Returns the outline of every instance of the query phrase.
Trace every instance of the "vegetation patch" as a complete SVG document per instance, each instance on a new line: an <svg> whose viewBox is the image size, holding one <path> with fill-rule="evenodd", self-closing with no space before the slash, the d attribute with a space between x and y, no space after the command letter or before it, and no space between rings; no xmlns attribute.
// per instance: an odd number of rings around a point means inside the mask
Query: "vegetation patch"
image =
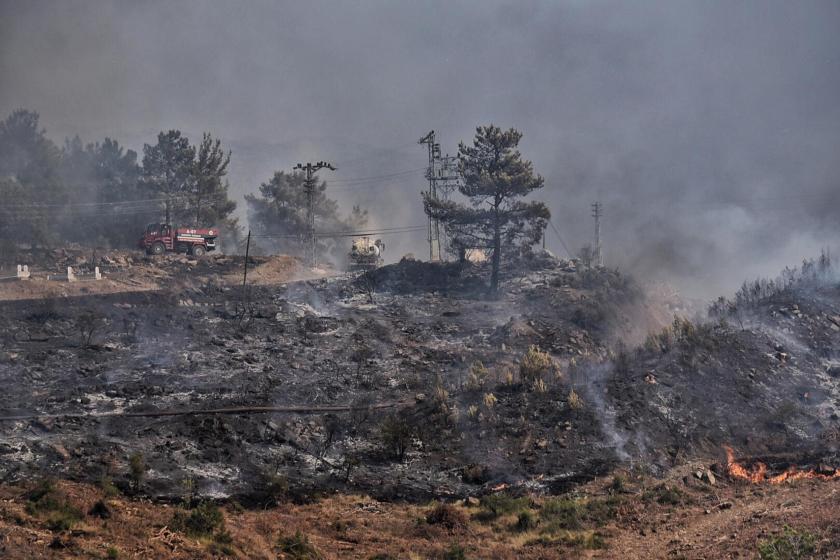
<svg viewBox="0 0 840 560"><path fill-rule="evenodd" d="M781 533L771 538L760 541L758 545L759 556L761 560L798 560L808 558L812 558L816 550L816 536L806 531L798 531L786 525L781 532Z"/></svg>
<svg viewBox="0 0 840 560"><path fill-rule="evenodd" d="M426 522L430 525L438 525L450 531L460 531L468 528L468 519L466 515L455 507L449 504L439 503L432 508L426 516Z"/></svg>
<svg viewBox="0 0 840 560"><path fill-rule="evenodd" d="M660 504L667 505L677 505L684 504L689 502L689 498L683 491L676 487L663 484L659 484L651 489L645 491L642 496L643 501L648 502L655 501Z"/></svg>
<svg viewBox="0 0 840 560"><path fill-rule="evenodd" d="M596 531L563 531L553 535L542 535L526 543L530 545L562 545L574 548L595 550L606 548L606 542L604 536L600 533Z"/></svg>
<svg viewBox="0 0 840 560"><path fill-rule="evenodd" d="M519 365L521 379L525 382L532 383L541 379L548 374L553 364L549 354L540 350L537 346L532 345L523 356Z"/></svg>
<svg viewBox="0 0 840 560"><path fill-rule="evenodd" d="M49 529L55 531L63 531L71 529L76 523L82 519L82 512L56 487L55 482L49 479L44 479L26 494L26 511L31 515L44 518Z"/></svg>
<svg viewBox="0 0 840 560"><path fill-rule="evenodd" d="M195 538L203 538L212 537L216 531L224 532L224 518L220 509L215 505L209 502L203 502L187 514L183 511L179 510L174 513L171 523L172 528Z"/></svg>
<svg viewBox="0 0 840 560"><path fill-rule="evenodd" d="M587 525L601 527L617 516L617 508L621 502L619 498L612 496L605 499L591 499L553 498L545 501L540 510L540 517L543 522L543 533L554 533L564 530L578 530Z"/></svg>
<svg viewBox="0 0 840 560"><path fill-rule="evenodd" d="M503 515L514 514L526 509L530 506L530 499L526 497L517 498L505 493L498 493L485 496L481 499L481 510L477 516L481 520L493 520Z"/></svg>
<svg viewBox="0 0 840 560"><path fill-rule="evenodd" d="M380 423L380 433L382 444L391 457L399 461L403 461L411 442L414 431L408 422L403 418L397 415L389 415Z"/></svg>
<svg viewBox="0 0 840 560"><path fill-rule="evenodd" d="M291 560L320 560L324 557L309 540L308 536L302 533L298 530L292 536L281 535L278 541L278 551L284 555L284 558Z"/></svg>

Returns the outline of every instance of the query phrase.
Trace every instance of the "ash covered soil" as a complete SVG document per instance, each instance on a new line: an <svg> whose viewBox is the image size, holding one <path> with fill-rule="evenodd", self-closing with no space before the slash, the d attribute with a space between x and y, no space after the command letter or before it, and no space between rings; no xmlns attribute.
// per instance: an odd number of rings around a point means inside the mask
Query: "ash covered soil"
<svg viewBox="0 0 840 560"><path fill-rule="evenodd" d="M757 303L746 318L701 324L672 319L680 304L652 300L630 279L610 270L579 271L570 263L544 255L515 262L506 272L501 298L485 297L483 267L434 264L405 260L361 276L336 276L284 282L296 276L269 276L244 290L235 284L235 262L142 261L168 279L149 289L3 301L0 316L0 482L17 482L46 474L77 481L112 479L122 490L163 499L181 499L185 479L199 496L269 503L280 493L301 500L333 491L407 500L481 495L500 490L557 494L625 465L642 463L655 475L691 460L720 461L725 443L752 455L818 464L838 463L840 289L834 284L787 292ZM132 476L131 456L142 466Z"/></svg>

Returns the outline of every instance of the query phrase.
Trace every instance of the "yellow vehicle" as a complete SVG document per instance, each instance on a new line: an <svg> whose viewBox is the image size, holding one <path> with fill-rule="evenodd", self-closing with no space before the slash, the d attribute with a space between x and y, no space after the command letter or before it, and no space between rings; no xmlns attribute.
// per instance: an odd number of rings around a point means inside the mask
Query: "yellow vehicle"
<svg viewBox="0 0 840 560"><path fill-rule="evenodd" d="M372 243L368 236L353 239L351 250L349 254L349 262L348 269L352 271L367 270L371 270L381 266L383 262L382 255L384 251L384 244L379 238Z"/></svg>

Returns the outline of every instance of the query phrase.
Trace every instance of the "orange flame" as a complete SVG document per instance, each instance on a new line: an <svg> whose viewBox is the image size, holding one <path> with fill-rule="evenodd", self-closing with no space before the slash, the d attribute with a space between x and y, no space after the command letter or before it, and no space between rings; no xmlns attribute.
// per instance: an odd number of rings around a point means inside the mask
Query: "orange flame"
<svg viewBox="0 0 840 560"><path fill-rule="evenodd" d="M724 446L727 457L727 469L730 476L734 478L745 480L755 484L763 482L768 482L771 484L776 484L803 479L808 479L831 480L840 479L840 468L836 469L832 474L818 472L812 469L806 471L791 467L780 474L768 477L767 474L767 466L761 462L756 462L752 468L748 469L735 461L734 456L734 452L730 446Z"/></svg>

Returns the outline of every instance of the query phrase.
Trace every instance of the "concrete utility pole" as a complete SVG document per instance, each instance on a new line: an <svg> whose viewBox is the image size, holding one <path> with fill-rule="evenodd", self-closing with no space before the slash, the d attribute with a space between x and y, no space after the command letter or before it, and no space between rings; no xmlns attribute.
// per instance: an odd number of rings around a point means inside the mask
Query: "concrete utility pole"
<svg viewBox="0 0 840 560"><path fill-rule="evenodd" d="M591 205L592 211L592 215L595 221L595 261L597 266L602 267L603 263L601 239L601 227L600 218L603 216L601 203L597 201Z"/></svg>
<svg viewBox="0 0 840 560"><path fill-rule="evenodd" d="M437 200L437 193L435 177L435 151L439 155L440 150L439 145L435 143L435 133L433 129L426 135L418 141L418 144L427 144L428 148L428 167L426 172L426 176L429 182L429 195L431 199ZM428 237L429 247L429 258L432 262L440 260L440 234L439 221L435 219L430 215L429 218Z"/></svg>
<svg viewBox="0 0 840 560"><path fill-rule="evenodd" d="M303 164L299 163L292 169L299 170L304 170L306 174L304 185L307 197L307 232L309 240L308 255L310 266L315 267L317 262L314 204L314 197L316 184L315 173L322 168L337 170L332 164L322 161L320 161L314 164L310 163Z"/></svg>
<svg viewBox="0 0 840 560"><path fill-rule="evenodd" d="M447 155L442 157L440 144L435 142L435 131L433 130L418 141L419 144L427 144L428 150L428 165L425 176L429 181L429 196L435 200L441 199L446 200L451 192L457 188L460 182L460 176L456 157ZM429 231L428 236L430 255L430 261L438 261L443 260L443 255L446 245L446 232L438 220L429 216Z"/></svg>

